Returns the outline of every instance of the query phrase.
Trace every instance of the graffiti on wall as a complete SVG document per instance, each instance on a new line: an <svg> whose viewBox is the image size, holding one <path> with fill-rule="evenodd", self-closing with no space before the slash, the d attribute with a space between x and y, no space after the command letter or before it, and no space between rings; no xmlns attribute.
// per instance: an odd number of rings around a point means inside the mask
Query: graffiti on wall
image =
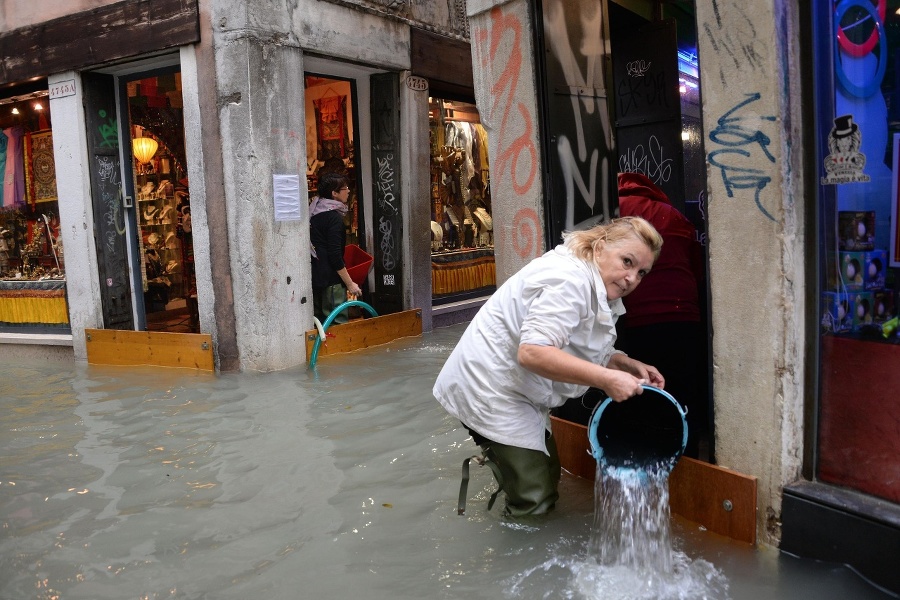
<svg viewBox="0 0 900 600"><path fill-rule="evenodd" d="M713 169L717 169L728 198L752 196L756 207L767 219L776 220L763 202L763 193L780 168L770 147L775 131L777 117L759 113L760 92L733 95L724 90L725 95L737 97L730 108L721 115L708 135L707 160L711 168L710 177L715 177ZM738 8L726 16L721 13L722 6L716 6L714 12L715 19L698 24L715 55L720 57L717 74L713 75L713 67L708 70L707 80L720 82L727 89L731 70L749 74L766 69L764 58L773 52L765 46L765 36L758 35L750 14Z"/></svg>
<svg viewBox="0 0 900 600"><path fill-rule="evenodd" d="M752 104L760 99L760 93L750 93L718 119L716 127L709 134L709 140L715 148L708 153L708 163L718 169L728 197L733 199L738 191L751 190L755 204L762 214L772 221L776 220L763 205L761 198L762 193L772 179L768 172L756 167L759 158L764 157L769 163L776 164L776 159L769 149L771 138L761 129L778 119L774 116L763 116L750 110Z"/></svg>
<svg viewBox="0 0 900 600"><path fill-rule="evenodd" d="M630 172L644 174L657 185L661 186L669 181L672 176L674 164L673 158L669 157L657 136L651 134L646 141L646 145L642 143L638 143L633 146L627 146L622 149L619 159L619 172Z"/></svg>
<svg viewBox="0 0 900 600"><path fill-rule="evenodd" d="M403 237L402 193L400 183L402 177L400 148L399 97L400 79L393 73L382 73L370 76L371 88L373 195L373 242L375 270L374 277L373 305L380 314L399 311L404 308L402 243Z"/></svg>
<svg viewBox="0 0 900 600"><path fill-rule="evenodd" d="M114 251L117 237L126 234L124 217L121 213L121 189L119 173L119 159L113 156L98 155L96 159L97 163L97 173L102 204L105 209L103 220L105 224L105 241L108 251Z"/></svg>
<svg viewBox="0 0 900 600"><path fill-rule="evenodd" d="M395 270L398 264L399 252L399 247L395 242L395 225L398 225L401 218L399 207L399 196L398 183L395 177L396 163L394 152L380 152L374 156L377 167L375 187L375 201L378 208L378 239L376 240L381 252L380 261L385 274L382 279L384 285L389 286L396 285Z"/></svg>
<svg viewBox="0 0 900 600"><path fill-rule="evenodd" d="M98 131L101 141L97 146L107 148L118 148L118 126L114 115L108 115L105 109L98 110Z"/></svg>
<svg viewBox="0 0 900 600"><path fill-rule="evenodd" d="M482 121L491 126L497 149L492 169L492 178L502 187L509 187L518 197L530 193L537 175L538 157L535 141L536 118L529 107L518 98L526 93L520 88L520 79L526 78L528 73L523 58L523 35L526 30L519 16L506 13L498 6L491 10L486 28L479 23L472 26L473 54L483 69L493 75L490 90L491 104L482 111ZM521 229L513 225L511 240L495 233L495 245L502 247L512 242L514 251L521 257L537 256L543 249L540 221L532 208L522 208L514 218L514 222L527 220L534 214L535 227Z"/></svg>
<svg viewBox="0 0 900 600"><path fill-rule="evenodd" d="M391 276L385 280L385 285L394 285L394 276L393 272L396 266L396 252L391 217L399 216L399 210L396 204L397 199L394 193L395 184L393 164L394 160L393 153L380 157L376 157L376 162L378 169L376 185L376 201L382 212L379 221L378 231L380 236L379 246L382 254L382 267Z"/></svg>
<svg viewBox="0 0 900 600"><path fill-rule="evenodd" d="M564 130L555 131L549 143L555 143L565 191L565 215L562 226L569 230L586 226L593 222L610 216L609 198L604 192L607 187L606 178L610 170L608 157L612 154L611 139L611 125L605 101L597 91L604 89L602 64L605 57L601 2L581 3L576 15L569 15L561 0L553 0L544 3L544 36L562 79L563 88L570 90L568 106L571 113L565 117L571 125ZM599 122L600 136L595 130ZM589 215L586 222L583 217Z"/></svg>

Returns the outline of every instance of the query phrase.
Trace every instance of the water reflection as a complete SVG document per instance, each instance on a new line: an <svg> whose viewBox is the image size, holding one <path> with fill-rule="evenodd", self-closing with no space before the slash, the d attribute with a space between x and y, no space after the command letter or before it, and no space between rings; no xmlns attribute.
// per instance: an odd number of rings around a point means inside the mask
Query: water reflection
<svg viewBox="0 0 900 600"><path fill-rule="evenodd" d="M300 368L277 373L212 375L176 370L4 364L0 372L0 599L88 598L94 600L132 598L284 599L303 598L431 599L436 598L595 598L638 597L629 573L598 572L587 557L593 518L593 483L565 476L557 510L541 522L513 525L484 510L494 484L489 470L473 468L466 516L455 514L461 464L476 449L463 431L430 396L434 377L463 330L453 326L416 339L339 357L321 357L315 373ZM680 555L723 572L729 587L714 592L732 598L882 598L849 571L780 557L774 550L752 550L674 521L675 571Z"/></svg>

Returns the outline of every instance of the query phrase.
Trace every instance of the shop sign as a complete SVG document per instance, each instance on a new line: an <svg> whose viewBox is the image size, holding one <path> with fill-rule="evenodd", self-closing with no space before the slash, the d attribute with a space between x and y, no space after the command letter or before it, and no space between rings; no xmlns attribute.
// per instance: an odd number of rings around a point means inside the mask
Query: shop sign
<svg viewBox="0 0 900 600"><path fill-rule="evenodd" d="M49 86L49 99L52 100L75 95L76 91L76 86L74 78L55 83Z"/></svg>

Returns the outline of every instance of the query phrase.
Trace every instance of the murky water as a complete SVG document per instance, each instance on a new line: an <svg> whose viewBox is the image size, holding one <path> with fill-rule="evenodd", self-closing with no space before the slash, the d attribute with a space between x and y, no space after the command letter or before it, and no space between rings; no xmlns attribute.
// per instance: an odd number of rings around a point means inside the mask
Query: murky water
<svg viewBox="0 0 900 600"><path fill-rule="evenodd" d="M589 552L594 510L593 483L564 475L557 510L544 520L514 526L485 508L494 486L489 469L473 467L466 516L456 515L461 464L477 450L462 428L431 398L432 381L463 330L460 325L370 350L337 357L321 356L315 373L302 368L269 374L198 374L190 371L13 364L0 365L0 600L59 599L354 599L642 598L645 583L635 569L600 567ZM794 559L771 549L751 549L701 530L696 524L672 520L673 572L678 573L680 560L692 582L702 564L712 581L702 591L679 582L661 592L673 598L886 598L845 568Z"/></svg>

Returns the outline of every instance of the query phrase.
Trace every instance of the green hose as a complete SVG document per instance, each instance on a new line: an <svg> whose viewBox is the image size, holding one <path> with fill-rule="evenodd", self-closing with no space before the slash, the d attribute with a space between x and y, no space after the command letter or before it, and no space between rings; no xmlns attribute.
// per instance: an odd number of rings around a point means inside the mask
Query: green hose
<svg viewBox="0 0 900 600"><path fill-rule="evenodd" d="M368 304L364 302L356 300L350 300L341 304L331 312L322 325L322 329L323 335L338 315L345 310L353 306L358 306L367 310L371 316L378 316L376 311ZM322 335L317 335L310 358L309 367L315 367L320 346L323 339Z"/></svg>

